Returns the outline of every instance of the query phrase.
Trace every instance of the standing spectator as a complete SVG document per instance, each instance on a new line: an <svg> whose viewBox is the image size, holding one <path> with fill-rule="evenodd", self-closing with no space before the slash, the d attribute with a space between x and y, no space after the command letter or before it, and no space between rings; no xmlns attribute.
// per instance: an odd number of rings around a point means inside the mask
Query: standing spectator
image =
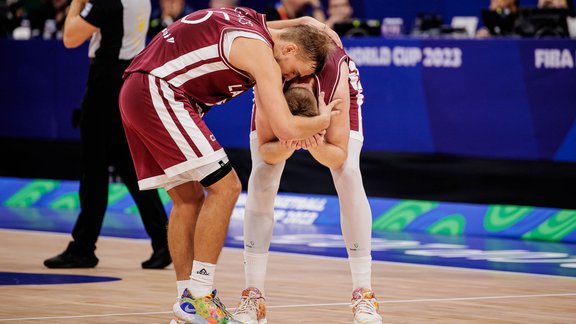
<svg viewBox="0 0 576 324"><path fill-rule="evenodd" d="M130 192L138 208L146 230L152 241L153 254L150 259L142 263L142 268L163 268L171 263L167 242L167 217L157 190L139 192L136 175L121 120L118 104L119 92L122 85L122 74L136 54L144 48L145 39L151 7L149 0L73 0L65 22L63 40L66 48L75 48L91 37L88 55L91 61L86 92L81 106L82 112L80 124L82 152L82 173L80 181L80 213L72 233L73 240L63 253L44 261L44 265L49 268L91 268L96 266L99 261L94 252L107 206L109 178L108 166L114 166Z"/></svg>
<svg viewBox="0 0 576 324"><path fill-rule="evenodd" d="M150 23L150 27L148 31L148 36L153 37L165 28L171 24L175 21L190 13L194 11L194 9L187 5L186 0L159 0L159 8L154 11L151 16Z"/></svg>
<svg viewBox="0 0 576 324"><path fill-rule="evenodd" d="M340 23L350 21L353 17L353 9L348 0L329 0L328 5L328 18L325 23L329 28L333 28L335 23Z"/></svg>
<svg viewBox="0 0 576 324"><path fill-rule="evenodd" d="M323 23L326 19L320 0L281 0L273 6L268 7L265 12L268 21L293 19L304 16L311 16Z"/></svg>

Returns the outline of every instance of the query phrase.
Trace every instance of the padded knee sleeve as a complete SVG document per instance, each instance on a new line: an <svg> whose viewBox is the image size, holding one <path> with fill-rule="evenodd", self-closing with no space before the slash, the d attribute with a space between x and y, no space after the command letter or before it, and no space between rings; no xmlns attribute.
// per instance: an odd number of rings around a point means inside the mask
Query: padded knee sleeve
<svg viewBox="0 0 576 324"><path fill-rule="evenodd" d="M212 185L220 180L232 171L232 167L229 161L225 163L222 161L220 161L220 168L205 177L200 182L204 187L208 187Z"/></svg>

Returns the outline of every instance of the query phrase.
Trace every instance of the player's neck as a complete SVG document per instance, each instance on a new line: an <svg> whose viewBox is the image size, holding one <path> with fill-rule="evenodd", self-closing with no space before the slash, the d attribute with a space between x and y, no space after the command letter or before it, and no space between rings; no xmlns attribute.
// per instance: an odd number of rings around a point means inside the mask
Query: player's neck
<svg viewBox="0 0 576 324"><path fill-rule="evenodd" d="M272 36L272 39L274 43L277 43L281 41L280 38L281 33L282 35L282 30L278 29L269 28L270 35Z"/></svg>

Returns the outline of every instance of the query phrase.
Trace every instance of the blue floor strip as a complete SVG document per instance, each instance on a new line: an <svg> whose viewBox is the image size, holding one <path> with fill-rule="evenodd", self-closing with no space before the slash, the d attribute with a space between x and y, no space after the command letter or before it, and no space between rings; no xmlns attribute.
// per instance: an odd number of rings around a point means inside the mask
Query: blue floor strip
<svg viewBox="0 0 576 324"><path fill-rule="evenodd" d="M572 277L576 277L576 244L465 236L451 236L416 233L373 231L373 260L429 265L526 273ZM346 251L339 226L282 224L276 223L271 249L273 251L346 258ZM70 233L78 213L72 210L58 210L43 208L26 208L0 207L0 228ZM113 212L107 213L101 235L107 236L130 238L147 238L140 219L137 215ZM231 222L225 246L237 248L243 248L242 221L236 218Z"/></svg>

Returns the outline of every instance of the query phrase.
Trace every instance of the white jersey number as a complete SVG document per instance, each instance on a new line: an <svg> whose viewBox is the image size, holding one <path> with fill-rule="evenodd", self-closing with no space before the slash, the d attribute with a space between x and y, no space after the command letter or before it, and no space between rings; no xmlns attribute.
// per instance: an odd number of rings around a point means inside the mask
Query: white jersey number
<svg viewBox="0 0 576 324"><path fill-rule="evenodd" d="M183 23L190 24L199 24L209 19L212 15L214 13L222 14L225 20L226 20L230 21L230 17L227 12L219 11L215 11L209 10L204 17L194 20L188 20L187 18L188 16L182 18L181 20Z"/></svg>

